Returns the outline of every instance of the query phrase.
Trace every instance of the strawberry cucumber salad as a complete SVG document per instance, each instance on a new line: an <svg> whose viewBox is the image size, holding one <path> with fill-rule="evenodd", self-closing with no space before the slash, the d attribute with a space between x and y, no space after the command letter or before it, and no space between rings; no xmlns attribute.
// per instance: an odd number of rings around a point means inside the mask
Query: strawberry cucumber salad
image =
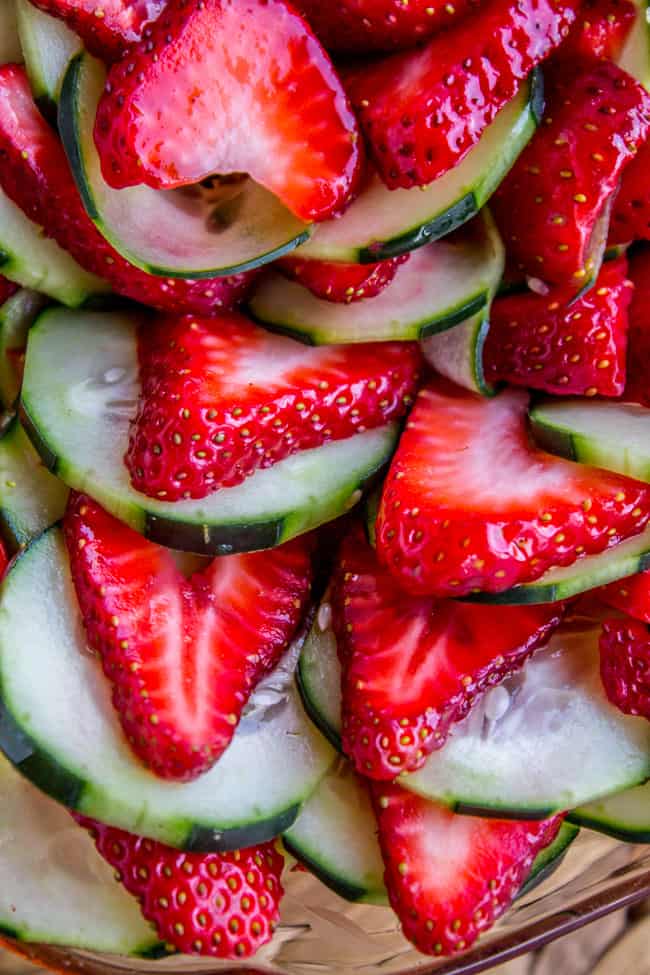
<svg viewBox="0 0 650 975"><path fill-rule="evenodd" d="M647 0L105 0L0 0L0 515L3 542L0 599L0 932L14 939L150 958L175 952L243 960L274 939L288 870L305 869L345 899L391 906L407 940L433 957L463 952L523 893L555 867L582 825L632 842L650 842L650 45Z"/></svg>

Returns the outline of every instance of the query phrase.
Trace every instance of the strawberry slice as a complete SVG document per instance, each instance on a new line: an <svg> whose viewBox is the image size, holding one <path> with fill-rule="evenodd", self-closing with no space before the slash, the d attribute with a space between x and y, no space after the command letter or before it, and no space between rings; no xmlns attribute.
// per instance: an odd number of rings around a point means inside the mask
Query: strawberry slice
<svg viewBox="0 0 650 975"><path fill-rule="evenodd" d="M650 623L650 569L625 578L621 579L599 589L598 594L601 599L609 605L643 622Z"/></svg>
<svg viewBox="0 0 650 975"><path fill-rule="evenodd" d="M324 3L320 0L300 0L295 5L306 18L321 41L327 49L340 54L358 54L364 56L374 52L388 52L412 47L459 20L479 5L477 0L456 0L452 3L431 4L431 0L362 0L340 0Z"/></svg>
<svg viewBox="0 0 650 975"><path fill-rule="evenodd" d="M321 299L337 303L350 303L377 296L393 281L399 267L408 260L410 254L406 254L380 262L363 265L325 262L314 260L307 260L296 257L287 257L278 261L276 266L288 278L297 281Z"/></svg>
<svg viewBox="0 0 650 975"><path fill-rule="evenodd" d="M158 16L165 5L165 0L102 0L101 9L91 0L36 0L35 5L46 13L63 21L82 39L87 50L109 63L121 57L127 47L142 38L146 29Z"/></svg>
<svg viewBox="0 0 650 975"><path fill-rule="evenodd" d="M391 188L428 184L460 162L506 102L513 97L527 74L560 43L575 19L577 0L490 0L480 6L473 16L431 40L424 48L394 56L351 71L346 77L346 88L357 113L382 179Z"/></svg>
<svg viewBox="0 0 650 975"><path fill-rule="evenodd" d="M650 95L628 75L614 64L607 62L568 63L564 61L547 74L545 123L537 131L493 197L491 207L511 257L519 270L553 284L580 284L597 268L604 246L609 208L621 175L647 137L650 123Z"/></svg>
<svg viewBox="0 0 650 975"><path fill-rule="evenodd" d="M391 905L400 919L404 935L422 952L432 955L451 955L465 950L502 915L511 904L528 876L536 855L554 840L562 821L562 816L535 822L520 821L516 822L457 815L446 808L387 783L373 785L373 802L377 819L379 840L386 868L385 879Z"/></svg>
<svg viewBox="0 0 650 975"><path fill-rule="evenodd" d="M443 747L452 724L464 717L485 691L521 667L537 647L543 645L562 618L563 605L508 607L483 606L422 596L409 596L397 589L392 575L380 564L359 528L345 538L332 586L332 611L342 665L343 749L361 774L374 779L393 780L398 773L417 770L433 750Z"/></svg>
<svg viewBox="0 0 650 975"><path fill-rule="evenodd" d="M650 632L647 625L637 620L619 618L604 621L599 643L601 680L609 701L626 714L645 717L650 721Z"/></svg>
<svg viewBox="0 0 650 975"><path fill-rule="evenodd" d="M647 176L650 172L650 143L646 142L639 150L634 158L624 172L620 187L613 206L610 227L609 242L613 244L626 243L636 239L650 240L650 180Z"/></svg>
<svg viewBox="0 0 650 975"><path fill-rule="evenodd" d="M270 941L279 920L279 906L284 892L281 881L284 858L272 842L227 853L192 853L182 852L160 843L100 823L77 814L73 814L76 821L90 832L101 855L117 872L117 877L126 889L138 899L143 916L154 924L161 939L181 953L231 959L250 957L261 947Z"/></svg>
<svg viewBox="0 0 650 975"><path fill-rule="evenodd" d="M142 183L164 189L197 182L215 173L245 172L276 195L302 220L323 220L342 209L350 199L360 178L361 150L356 121L331 61L300 16L283 0L204 0L200 5L171 0L142 43L130 49L127 57L112 67L96 116L95 137L105 180L116 188Z"/></svg>
<svg viewBox="0 0 650 975"><path fill-rule="evenodd" d="M18 291L18 286L12 282L0 275L0 306L2 306L12 295Z"/></svg>
<svg viewBox="0 0 650 975"><path fill-rule="evenodd" d="M633 26L638 11L632 0L584 0L578 14L578 18L556 56L576 61L586 58L592 58L615 61L620 54Z"/></svg>
<svg viewBox="0 0 650 975"><path fill-rule="evenodd" d="M650 248L642 248L632 255L629 262L629 274L635 286L629 312L628 352L627 359L627 380L624 397L628 401L635 402L650 408Z"/></svg>
<svg viewBox="0 0 650 975"><path fill-rule="evenodd" d="M594 287L568 307L553 291L548 297L531 292L499 298L491 305L490 326L484 348L483 359L486 376L491 383L502 380L556 394L619 397L625 388L628 321L628 308L632 299L633 285L627 278L627 261L624 257L604 264Z"/></svg>
<svg viewBox="0 0 650 975"><path fill-rule="evenodd" d="M259 328L243 317L233 313L209 320L165 317L141 327L139 338L141 393L126 460L134 487L147 495L173 500L203 497L219 488L235 486L257 470L268 467L294 453L376 427L402 415L412 401L422 357L417 343L401 342L313 348Z"/></svg>
<svg viewBox="0 0 650 975"><path fill-rule="evenodd" d="M538 578L550 567L568 565L584 555L602 551L643 530L650 517L650 486L633 480L546 454L530 443L527 426L527 393L509 389L488 400L438 379L421 389L385 481L377 522L377 549L380 557L407 592L459 597L475 591L498 592Z"/></svg>
<svg viewBox="0 0 650 975"><path fill-rule="evenodd" d="M129 743L140 759L160 777L187 781L210 769L230 743L245 704L258 681L271 670L286 649L303 614L309 594L311 579L310 543L302 538L270 551L217 558L185 579L169 550L148 541L103 510L88 497L73 493L63 522L72 575L90 647L101 655L104 672L113 686L113 701Z"/></svg>
<svg viewBox="0 0 650 975"><path fill-rule="evenodd" d="M71 254L83 268L106 279L117 293L163 310L208 315L223 307L230 307L245 296L255 275L251 272L227 277L197 280L166 279L148 274L134 267L119 255L101 235L86 213L74 182L62 144L35 105L24 68L16 65L3 65L0 70L0 186L16 205L50 237Z"/></svg>

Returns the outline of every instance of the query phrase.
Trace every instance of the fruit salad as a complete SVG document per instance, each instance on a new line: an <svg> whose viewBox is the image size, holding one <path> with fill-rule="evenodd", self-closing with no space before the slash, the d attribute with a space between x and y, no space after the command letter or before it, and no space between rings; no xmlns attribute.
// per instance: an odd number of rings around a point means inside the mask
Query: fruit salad
<svg viewBox="0 0 650 975"><path fill-rule="evenodd" d="M276 937L287 871L305 869L345 900L391 906L405 938L428 956L462 954L562 858L581 825L636 842L650 838L650 306L650 29L645 0L228 0L25 0L0 0L0 774L0 930L15 939L148 958L177 953L247 960ZM66 846L55 870L39 868L60 842Z"/></svg>

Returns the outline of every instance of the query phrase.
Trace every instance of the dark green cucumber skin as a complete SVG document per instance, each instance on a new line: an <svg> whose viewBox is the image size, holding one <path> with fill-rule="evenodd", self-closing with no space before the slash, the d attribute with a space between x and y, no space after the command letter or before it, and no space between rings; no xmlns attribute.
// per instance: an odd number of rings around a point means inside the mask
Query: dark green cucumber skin
<svg viewBox="0 0 650 975"><path fill-rule="evenodd" d="M568 595L558 584L538 585L533 582L498 593L478 593L465 595L461 601L501 605L529 605L545 603L558 602L587 591L590 586ZM644 571L650 567L650 552L645 552L638 557L635 573ZM617 581L615 577L610 581Z"/></svg>
<svg viewBox="0 0 650 975"><path fill-rule="evenodd" d="M85 209L93 222L102 232L102 221L86 179L84 166L79 147L80 139L75 113L72 107L76 101L76 95L83 59L87 55L82 51L71 60L63 79L57 113L58 130ZM252 270L287 255L309 239L311 232L307 229L286 244L256 259L245 262L235 267L218 270L195 271L190 275L180 273L171 269L161 269L148 264L146 270L151 274L168 278L177 278L208 279Z"/></svg>
<svg viewBox="0 0 650 975"><path fill-rule="evenodd" d="M556 838L550 846L540 852L534 862L529 876L519 892L518 897L525 896L546 880L556 871L563 861L570 846L579 835L579 828L564 821Z"/></svg>
<svg viewBox="0 0 650 975"><path fill-rule="evenodd" d="M154 961L169 957L177 953L171 949L163 941L142 949L130 952L128 956L130 958L148 960ZM0 923L0 935L3 939L7 938L19 945L24 944L34 944L33 938L29 937L25 938L19 930Z"/></svg>
<svg viewBox="0 0 650 975"><path fill-rule="evenodd" d="M486 201L480 203L471 191L458 200L447 210L420 226L403 234L384 242L377 242L358 251L358 263L372 263L402 255L441 238L452 232L477 215ZM530 76L530 109L537 126L541 122L545 105L543 76L540 68L535 68Z"/></svg>
<svg viewBox="0 0 650 975"><path fill-rule="evenodd" d="M343 754L341 738L339 732L330 725L323 717L318 708L311 698L305 682L303 679L301 669L301 660L299 659L295 674L295 679L304 709L310 719L323 735L333 746L339 753Z"/></svg>
<svg viewBox="0 0 650 975"><path fill-rule="evenodd" d="M216 526L188 523L158 516L141 510L141 523L133 527L151 541L169 548L192 552L199 555L218 556L274 548L284 541L286 520L282 518L267 522L220 525ZM21 401L19 408L20 420L30 440L47 468L54 474L60 477L60 469L58 457L41 436L37 427L31 419L25 404ZM350 489L364 491L374 480L391 458L387 458Z"/></svg>
<svg viewBox="0 0 650 975"><path fill-rule="evenodd" d="M486 306L487 298L485 293L477 296L450 314L436 319L429 323L423 324L417 336L408 341L419 340L448 329L463 322ZM327 343L317 342L306 332L294 329L290 326L269 322L256 315L251 307L247 305L247 313L250 318L266 330L274 333L287 336L308 346L319 346Z"/></svg>
<svg viewBox="0 0 650 975"><path fill-rule="evenodd" d="M578 452L576 451L574 437L569 431L553 428L537 423L535 417L533 408L530 413L531 430L536 443L545 450L552 454L561 456L572 461L578 461Z"/></svg>
<svg viewBox="0 0 650 975"><path fill-rule="evenodd" d="M581 814L578 809L567 813L567 820L577 826L584 827L602 834L627 843L650 844L650 826L646 829L637 830L618 827L612 824L602 822L591 818L587 815Z"/></svg>
<svg viewBox="0 0 650 975"><path fill-rule="evenodd" d="M283 836L282 841L287 851L301 863L326 886L348 902L362 902L366 899L368 892L364 888L342 882L338 876L323 869L321 865L308 856L304 852L293 845L289 838ZM382 903L373 899L370 903Z"/></svg>

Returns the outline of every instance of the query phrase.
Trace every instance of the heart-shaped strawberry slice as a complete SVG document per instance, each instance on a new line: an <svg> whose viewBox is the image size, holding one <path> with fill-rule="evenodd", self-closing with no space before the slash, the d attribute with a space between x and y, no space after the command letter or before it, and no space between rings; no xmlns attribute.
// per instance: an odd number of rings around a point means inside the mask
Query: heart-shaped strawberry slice
<svg viewBox="0 0 650 975"><path fill-rule="evenodd" d="M229 745L249 696L261 678L271 670L286 649L304 612L311 583L311 542L306 536L269 551L217 558L186 579L170 551L147 540L110 515L86 496L72 493L65 517L64 528L73 579L90 647L100 654L104 671L113 686L113 702L131 746L144 763L161 777L188 781L209 769Z"/></svg>

